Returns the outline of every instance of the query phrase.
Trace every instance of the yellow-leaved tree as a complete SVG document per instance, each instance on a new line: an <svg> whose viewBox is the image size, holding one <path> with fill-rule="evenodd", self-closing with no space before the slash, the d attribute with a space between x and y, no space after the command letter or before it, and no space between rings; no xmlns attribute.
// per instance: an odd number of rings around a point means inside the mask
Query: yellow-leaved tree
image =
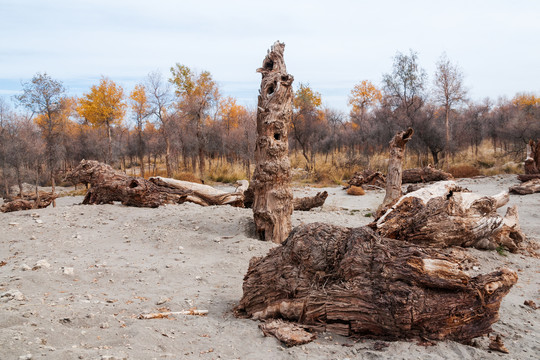
<svg viewBox="0 0 540 360"><path fill-rule="evenodd" d="M374 84L367 80L363 80L352 89L350 94L348 103L352 106L352 109L350 115L354 125L353 126L358 126L364 122L366 114L370 108L378 104L382 98L382 93Z"/></svg>
<svg viewBox="0 0 540 360"><path fill-rule="evenodd" d="M121 122L125 114L126 106L124 99L124 95L123 88L108 78L102 77L99 84L92 86L89 93L83 95L83 98L79 99L79 105L77 109L79 115L85 118L93 127L105 127L107 132L108 142L108 149L106 162L110 163L112 159L112 136L111 132L113 127Z"/></svg>

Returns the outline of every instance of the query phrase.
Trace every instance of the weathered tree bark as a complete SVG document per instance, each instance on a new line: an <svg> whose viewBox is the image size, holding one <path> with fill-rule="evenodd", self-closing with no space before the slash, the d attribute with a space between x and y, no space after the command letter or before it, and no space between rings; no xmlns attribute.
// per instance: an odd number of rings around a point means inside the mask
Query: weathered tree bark
<svg viewBox="0 0 540 360"><path fill-rule="evenodd" d="M313 223L295 228L282 246L273 248L264 258L258 257L251 259L248 271L244 279L243 296L235 310L236 315L260 320L271 319L283 319L300 323L310 330L334 332L346 336L366 336L385 339L422 338L437 340L451 340L467 343L474 338L491 332L491 325L499 319L500 302L517 280L517 273L507 269L472 277L459 269L459 263L449 256L439 254L435 250L408 243L381 237L367 227L348 228L318 223Z"/></svg>
<svg viewBox="0 0 540 360"><path fill-rule="evenodd" d="M510 208L505 217L498 215L496 210L508 202L509 196L506 191L491 197L482 196L468 192L464 192L452 181L438 182L403 196L374 223L370 225L382 236L418 244L422 246L443 247L454 246L473 247L481 249L494 249L501 244L514 253L526 236L519 229L516 208Z"/></svg>
<svg viewBox="0 0 540 360"><path fill-rule="evenodd" d="M205 185L158 177L148 180L138 177L132 177L114 170L108 165L91 160L82 160L80 164L67 176L66 180L76 183L83 183L92 185L84 199L82 204L109 204L115 201L120 201L123 205L139 207L157 207L164 204L173 203L193 202L203 206L212 205L222 205L229 204L233 206L243 206L243 189L247 188L247 181L240 186L236 193L226 193Z"/></svg>
<svg viewBox="0 0 540 360"><path fill-rule="evenodd" d="M386 177L379 171L374 171L370 169L366 169L361 172L355 172L352 178L348 181L348 185L344 188L347 189L353 186L359 186L363 187L366 185L376 186L377 187L384 188L386 183Z"/></svg>
<svg viewBox="0 0 540 360"><path fill-rule="evenodd" d="M314 208L322 206L329 194L325 191L319 192L315 195L311 197L295 198L293 200L293 206L295 211L308 211Z"/></svg>
<svg viewBox="0 0 540 360"><path fill-rule="evenodd" d="M285 240L291 229L291 216L293 209L292 199L293 195L290 187L291 175L288 154L288 130L291 122L293 93L292 88L293 77L287 73L283 57L284 43L276 42L268 53L263 62L263 67L256 70L262 74L261 88L258 99L257 122L257 136L255 151L255 159L256 165L252 181L254 192L253 212L255 224L260 239L280 243Z"/></svg>
<svg viewBox="0 0 540 360"><path fill-rule="evenodd" d="M292 346L299 345L311 342L316 338L316 334L308 332L300 326L296 324L282 321L278 319L266 322L259 325L259 327L265 336L271 335L275 337L282 342L288 346Z"/></svg>
<svg viewBox="0 0 540 360"><path fill-rule="evenodd" d="M403 171L402 183L421 183L437 181L442 181L454 179L452 175L441 170L434 168L430 165L426 166L428 167L420 168L408 169Z"/></svg>
<svg viewBox="0 0 540 360"><path fill-rule="evenodd" d="M540 139L536 142L531 139L527 145L527 157L525 161L524 166L525 174L540 174Z"/></svg>
<svg viewBox="0 0 540 360"><path fill-rule="evenodd" d="M0 212L9 212L32 209L45 208L51 204L59 195L55 193L41 192L36 193L28 194L23 194L22 196L12 197L5 197L6 202L0 207Z"/></svg>
<svg viewBox="0 0 540 360"><path fill-rule="evenodd" d="M510 193L513 193L523 195L530 194L538 192L540 192L540 177L535 179L534 179L521 183L523 184L513 186L509 188Z"/></svg>
<svg viewBox="0 0 540 360"><path fill-rule="evenodd" d="M408 130L400 132L394 136L394 137L390 142L390 156L388 168L388 172L386 182L386 194L379 211L383 211L396 201L397 201L402 194L401 190L402 180L403 157L406 143L410 140L414 132L412 128L409 128Z"/></svg>

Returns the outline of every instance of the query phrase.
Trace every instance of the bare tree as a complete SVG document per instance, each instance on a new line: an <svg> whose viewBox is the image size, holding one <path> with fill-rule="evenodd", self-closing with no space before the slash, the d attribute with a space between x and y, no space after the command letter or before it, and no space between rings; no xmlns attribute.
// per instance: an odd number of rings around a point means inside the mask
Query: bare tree
<svg viewBox="0 0 540 360"><path fill-rule="evenodd" d="M437 64L437 69L435 74L433 94L434 93L435 100L443 106L445 110L446 152L445 150L446 163L448 166L448 153L450 149L451 134L450 127L450 114L452 107L462 102L466 101L467 91L463 83L463 73L459 67L450 62L445 53L443 53L440 58Z"/></svg>
<svg viewBox="0 0 540 360"><path fill-rule="evenodd" d="M47 156L47 161L49 169L53 195L55 190L55 183L54 174L58 159L59 148L58 137L62 128L62 121L59 115L62 110L63 101L65 97L65 88L61 82L53 79L45 73L42 74L38 73L28 82L22 82L23 93L14 98L23 106L32 111L32 113L39 116L38 120L46 142ZM55 206L55 201L52 205Z"/></svg>
<svg viewBox="0 0 540 360"><path fill-rule="evenodd" d="M171 157L172 149L171 139L172 125L171 123L175 110L173 106L173 97L171 92L170 83L163 81L162 74L156 71L151 73L148 75L146 85L148 100L151 106L151 112L159 126L160 133L165 143L165 159L167 175L169 177L173 177L172 161Z"/></svg>

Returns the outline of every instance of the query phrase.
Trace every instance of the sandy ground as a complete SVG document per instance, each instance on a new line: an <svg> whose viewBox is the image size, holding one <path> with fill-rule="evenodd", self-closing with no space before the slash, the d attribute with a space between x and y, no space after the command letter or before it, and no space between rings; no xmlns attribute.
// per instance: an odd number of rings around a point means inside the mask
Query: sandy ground
<svg viewBox="0 0 540 360"><path fill-rule="evenodd" d="M425 347L413 341L381 342L348 339L325 332L312 343L292 348L283 347L275 338L263 336L255 321L236 319L231 312L242 294L242 281L251 257L263 255L276 245L259 241L254 236L251 210L226 206L202 207L194 204L170 205L155 209L131 208L119 205L81 206L82 197L65 197L58 199L56 208L0 214L0 261L6 262L0 269L0 359L328 359L538 359L540 355L540 312L523 305L525 300L533 300L540 305L540 260L519 254L500 255L496 252L467 251L478 258L480 272L487 272L504 265L519 272L519 281L502 303L500 321L492 327L502 335L510 355L487 351L488 338L480 339L474 347L448 341ZM341 188L326 188L330 195L323 209L293 213L293 225L319 221L352 227L366 224L383 197L383 191L370 191L363 197L348 196ZM526 196L511 196L510 205L518 204L522 229L531 238L540 240L540 193ZM458 181L475 192L490 195L505 190L517 181L513 175ZM178 316L168 319L139 320L138 315L166 308L173 312L195 308L209 310L208 316ZM297 196L313 193L322 189L304 188L295 190Z"/></svg>

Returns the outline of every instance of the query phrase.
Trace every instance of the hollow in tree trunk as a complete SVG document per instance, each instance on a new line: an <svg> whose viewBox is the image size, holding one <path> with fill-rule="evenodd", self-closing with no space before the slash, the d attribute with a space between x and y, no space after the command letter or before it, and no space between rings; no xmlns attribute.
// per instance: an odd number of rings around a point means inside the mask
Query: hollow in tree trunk
<svg viewBox="0 0 540 360"><path fill-rule="evenodd" d="M257 122L257 137L255 151L255 159L256 165L253 178L254 200L253 207L254 219L260 239L277 243L282 243L287 237L291 229L291 216L293 209L292 199L293 195L290 186L291 177L290 164L288 156L288 131L291 122L293 94L292 87L293 77L287 73L283 55L285 44L276 41L263 61L263 66L256 71L262 74L260 93L258 99Z"/></svg>

